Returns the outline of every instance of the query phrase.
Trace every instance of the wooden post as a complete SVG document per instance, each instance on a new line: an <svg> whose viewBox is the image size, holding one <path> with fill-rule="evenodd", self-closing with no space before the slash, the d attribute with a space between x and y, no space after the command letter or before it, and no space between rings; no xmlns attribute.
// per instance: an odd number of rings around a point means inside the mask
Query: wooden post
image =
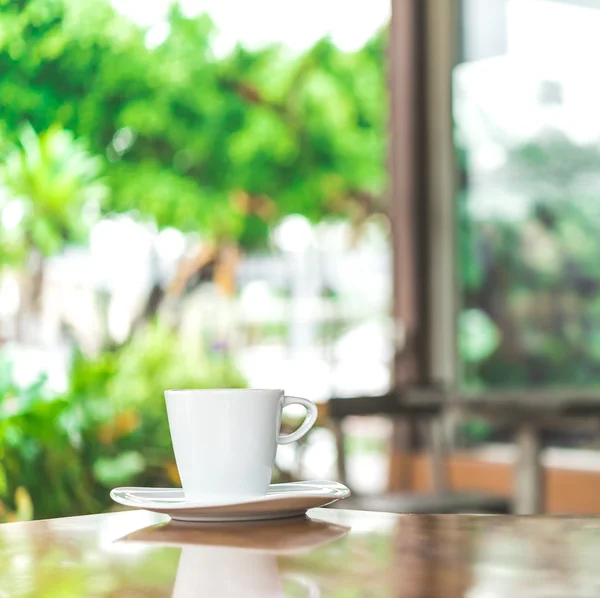
<svg viewBox="0 0 600 598"><path fill-rule="evenodd" d="M412 489L413 485L413 456L416 439L416 430L415 423L408 417L394 418L393 422L391 442L390 461L388 471L388 490L393 491L407 491Z"/></svg>
<svg viewBox="0 0 600 598"><path fill-rule="evenodd" d="M429 379L435 384L450 388L455 386L458 372L457 325L460 302L460 289L456 254L456 198L458 175L454 144L454 125L452 111L453 99L452 75L458 60L459 24L460 3L453 0L426 0L425 71L427 75L426 84L426 126L423 134L427 136L426 150L428 215L427 226L428 260L427 275L428 310L427 314L428 326Z"/></svg>
<svg viewBox="0 0 600 598"><path fill-rule="evenodd" d="M337 454L337 473L338 481L347 485L346 455L345 446L345 441L341 421L336 419L337 420L331 420L329 425L335 439Z"/></svg>
<svg viewBox="0 0 600 598"><path fill-rule="evenodd" d="M422 153L423 131L420 123L422 116L422 104L420 100L421 78L418 66L418 34L421 22L420 0L393 0L392 5L389 57L390 123L389 161L390 191L390 204L389 211L391 222L394 265L393 277L394 297L394 316L404 345L397 347L395 374L396 384L413 383L424 379L426 366L421 344L423 320L420 316L425 307L422 302L423 276L420 266L424 265L418 242L422 240L419 229L419 212L425 203L423 191L424 178L420 171L423 166Z"/></svg>
<svg viewBox="0 0 600 598"><path fill-rule="evenodd" d="M394 315L398 338L394 368L394 378L396 387L450 385L454 382L456 293L454 259L454 203L455 179L451 105L451 73L455 63L456 5L452 0L392 0L389 55L390 137L389 151L390 205L394 267ZM395 421L389 472L389 490L404 489L400 480L410 478L401 471L410 460L401 450L409 450L414 433ZM441 458L438 454L434 459L438 465Z"/></svg>
<svg viewBox="0 0 600 598"><path fill-rule="evenodd" d="M431 486L434 493L440 494L448 490L449 485L448 481L443 423L439 417L434 417L426 423L428 427L427 431L428 435L430 473L431 475Z"/></svg>
<svg viewBox="0 0 600 598"><path fill-rule="evenodd" d="M540 429L532 423L528 422L520 425L517 430L516 441L518 452L515 471L515 510L517 515L527 515L543 513L544 509L543 499L544 495L544 473L541 461L541 450L542 446Z"/></svg>
<svg viewBox="0 0 600 598"><path fill-rule="evenodd" d="M422 186L424 180L419 171L422 166L422 149L418 146L422 140L420 89L420 72L418 66L418 51L421 20L420 0L393 0L390 27L389 66L390 122L390 136L388 162L390 181L390 205L389 212L392 230L394 309L394 318L400 342L397 342L393 375L396 386L418 383L425 377L424 353L419 345L422 340L420 313L424 307L421 301L423 295L418 287L421 271L419 266L417 221L418 203L423 199ZM407 479L411 477L406 470L407 456L404 451L409 450L411 431L399 421L394 420L389 469L389 490L404 490Z"/></svg>

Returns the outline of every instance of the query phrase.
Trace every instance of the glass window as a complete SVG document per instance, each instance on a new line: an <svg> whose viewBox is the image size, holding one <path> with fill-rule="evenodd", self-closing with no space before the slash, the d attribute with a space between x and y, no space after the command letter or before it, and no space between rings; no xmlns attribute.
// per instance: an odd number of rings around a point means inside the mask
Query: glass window
<svg viewBox="0 0 600 598"><path fill-rule="evenodd" d="M457 149L463 176L458 198L462 305L459 320L459 345L463 387L525 387L558 385L590 385L600 382L600 81L597 76L597 59L600 54L600 3L541 0L505 0L490 3L487 15L478 1L463 3L463 44L465 61L454 70L454 107ZM493 31L484 39L473 30L494 12Z"/></svg>

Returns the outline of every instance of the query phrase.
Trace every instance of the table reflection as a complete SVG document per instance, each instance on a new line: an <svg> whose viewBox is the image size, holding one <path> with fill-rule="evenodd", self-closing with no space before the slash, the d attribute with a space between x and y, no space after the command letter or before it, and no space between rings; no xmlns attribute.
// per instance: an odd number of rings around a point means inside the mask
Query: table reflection
<svg viewBox="0 0 600 598"><path fill-rule="evenodd" d="M600 595L600 569L597 564L600 553L600 519L591 518L468 516L455 515L437 516L421 516L401 517L394 532L394 581L392 595L396 598L513 598L522 596L552 598L583 598Z"/></svg>
<svg viewBox="0 0 600 598"><path fill-rule="evenodd" d="M321 509L311 512L312 518L237 524L192 524L170 523L165 517L147 513L133 512L0 526L0 596L86 598L122 596L162 598L214 597L315 598L371 597L378 598L586 598L600 595L600 518L580 518L437 515L402 516Z"/></svg>
<svg viewBox="0 0 600 598"><path fill-rule="evenodd" d="M394 533L394 556L393 597L398 598L428 598L432 597L457 598L465 598L471 585L471 572L468 565L471 535L465 527L466 519L453 516L423 516L409 516L400 518Z"/></svg>

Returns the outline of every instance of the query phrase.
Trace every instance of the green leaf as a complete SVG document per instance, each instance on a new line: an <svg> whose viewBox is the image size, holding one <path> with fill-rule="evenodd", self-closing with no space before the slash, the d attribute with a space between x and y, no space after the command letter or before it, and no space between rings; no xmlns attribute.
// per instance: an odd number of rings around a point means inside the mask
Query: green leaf
<svg viewBox="0 0 600 598"><path fill-rule="evenodd" d="M95 461L93 467L93 471L96 478L99 482L105 486L113 486L130 482L145 469L145 461L141 453L134 451L125 452L114 458L100 458Z"/></svg>
<svg viewBox="0 0 600 598"><path fill-rule="evenodd" d="M488 314L478 309L468 309L461 313L459 319L459 348L461 357L466 361L471 362L478 362L484 360L494 353L500 343L500 332Z"/></svg>
<svg viewBox="0 0 600 598"><path fill-rule="evenodd" d="M14 499L17 511L17 519L20 521L28 521L33 519L34 509L32 498L26 488L21 486L16 489Z"/></svg>
<svg viewBox="0 0 600 598"><path fill-rule="evenodd" d="M7 493L8 489L8 483L7 478L6 471L3 465L0 462L0 496L5 497Z"/></svg>

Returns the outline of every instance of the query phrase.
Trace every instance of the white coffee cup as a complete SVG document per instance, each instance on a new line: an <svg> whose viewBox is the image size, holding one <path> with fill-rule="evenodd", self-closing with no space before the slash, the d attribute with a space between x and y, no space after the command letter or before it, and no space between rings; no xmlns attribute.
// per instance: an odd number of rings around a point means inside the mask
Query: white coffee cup
<svg viewBox="0 0 600 598"><path fill-rule="evenodd" d="M187 501L202 503L229 502L263 496L267 493L275 461L277 445L294 442L306 434L317 419L317 406L307 399L285 396L283 390L235 389L213 389L209 390L166 390L165 394L170 431L177 465ZM282 408L293 404L303 405L307 411L305 420L296 431L287 435L280 435Z"/></svg>

